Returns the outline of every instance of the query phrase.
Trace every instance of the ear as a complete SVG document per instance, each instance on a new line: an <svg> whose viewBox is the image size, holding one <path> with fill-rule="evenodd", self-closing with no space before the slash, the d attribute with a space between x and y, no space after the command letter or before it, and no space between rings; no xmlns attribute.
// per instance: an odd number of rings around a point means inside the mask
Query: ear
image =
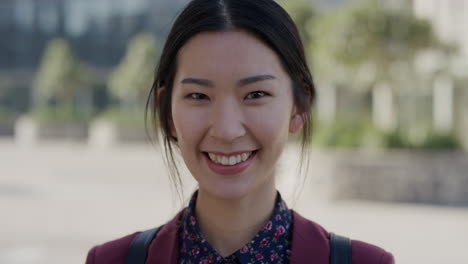
<svg viewBox="0 0 468 264"><path fill-rule="evenodd" d="M304 116L303 114L296 111L295 112L291 118L289 128L289 132L291 133L295 133L299 131L303 126L305 121Z"/></svg>
<svg viewBox="0 0 468 264"><path fill-rule="evenodd" d="M173 120L171 115L168 119L171 135L175 138L177 138L177 136ZM157 99L157 105L160 105L161 103L162 98L163 94L166 90L165 91L165 87L162 87L157 90L157 96L156 101ZM172 112L171 110L170 112Z"/></svg>

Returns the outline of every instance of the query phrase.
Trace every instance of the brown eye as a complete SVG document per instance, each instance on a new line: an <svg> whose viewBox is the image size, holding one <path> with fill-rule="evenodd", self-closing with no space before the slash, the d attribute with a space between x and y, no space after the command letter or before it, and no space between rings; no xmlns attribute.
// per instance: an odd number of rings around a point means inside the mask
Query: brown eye
<svg viewBox="0 0 468 264"><path fill-rule="evenodd" d="M204 100L209 98L204 94L200 93L199 93L191 93L186 96L186 98L193 100Z"/></svg>
<svg viewBox="0 0 468 264"><path fill-rule="evenodd" d="M268 94L266 92L260 91L255 91L250 93L249 93L246 98L249 99L259 99L264 97Z"/></svg>

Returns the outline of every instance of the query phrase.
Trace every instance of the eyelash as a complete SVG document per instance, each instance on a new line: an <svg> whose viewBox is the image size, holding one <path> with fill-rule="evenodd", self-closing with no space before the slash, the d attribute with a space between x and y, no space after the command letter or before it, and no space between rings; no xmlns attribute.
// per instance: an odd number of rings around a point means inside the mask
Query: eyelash
<svg viewBox="0 0 468 264"><path fill-rule="evenodd" d="M266 96L269 96L269 94L263 91L255 91L250 93L246 96L248 96L252 94L256 94L260 93L264 95L263 96L259 98L252 98L250 99L257 100L255 99L260 99ZM207 96L201 93L191 93L186 96L187 99L195 100L199 101L197 100L204 100L202 99L197 99L192 97L192 95L201 95L207 97Z"/></svg>

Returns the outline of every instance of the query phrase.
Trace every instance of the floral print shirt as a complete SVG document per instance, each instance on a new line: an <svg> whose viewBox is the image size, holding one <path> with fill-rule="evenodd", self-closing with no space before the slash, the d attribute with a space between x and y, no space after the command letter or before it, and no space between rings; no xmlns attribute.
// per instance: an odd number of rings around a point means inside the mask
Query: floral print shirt
<svg viewBox="0 0 468 264"><path fill-rule="evenodd" d="M183 216L181 226L179 230L179 259L178 263L183 264L273 264L281 263L284 264L289 263L291 250L292 224L292 214L281 197L280 193L277 192L276 204L272 215L259 232L253 237L251 241L229 256L223 258L207 241L199 228L195 214L195 206L198 191L196 191L191 198L189 205Z"/></svg>

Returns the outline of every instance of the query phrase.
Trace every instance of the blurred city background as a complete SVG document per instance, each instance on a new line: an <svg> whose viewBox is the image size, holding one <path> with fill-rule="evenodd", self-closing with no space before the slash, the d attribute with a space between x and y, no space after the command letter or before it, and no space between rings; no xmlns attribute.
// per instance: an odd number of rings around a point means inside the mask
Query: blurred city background
<svg viewBox="0 0 468 264"><path fill-rule="evenodd" d="M299 28L316 84L318 99L314 109L312 145L308 175L303 182L296 172L299 149L296 138L292 137L279 166L278 186L290 206L331 231L376 244L392 252L398 263L468 263L464 239L468 232L468 0L284 0L279 2L289 11ZM145 131L144 108L158 58L165 38L177 14L189 0L1 0L0 5L0 210L0 263L12 264L35 263L84 263L87 251L94 245L140 230L160 225L182 208L183 204L173 192L158 146L149 141ZM185 200L197 185L183 169Z"/></svg>

